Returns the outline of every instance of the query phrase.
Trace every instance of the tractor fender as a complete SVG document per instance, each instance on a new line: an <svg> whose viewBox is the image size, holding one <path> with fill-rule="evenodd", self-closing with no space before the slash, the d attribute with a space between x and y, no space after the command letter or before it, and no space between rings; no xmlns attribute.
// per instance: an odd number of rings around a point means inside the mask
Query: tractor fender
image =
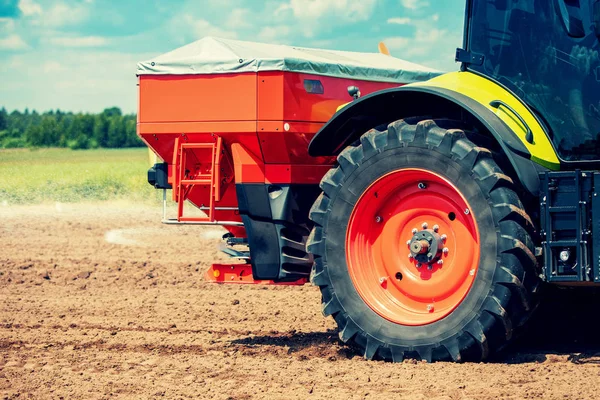
<svg viewBox="0 0 600 400"><path fill-rule="evenodd" d="M340 109L320 131L314 136L309 145L309 154L314 157L338 155L342 150L359 139L361 135L373 128L388 124L399 119L418 116L425 116L429 118L449 118L463 121L467 119L490 133L499 144L514 170L516 177L524 188L534 196L538 196L540 187L539 172L546 168L531 160L531 153L520 138L491 110L479 102L463 94L450 89L432 86L408 85L375 92L360 98Z"/></svg>

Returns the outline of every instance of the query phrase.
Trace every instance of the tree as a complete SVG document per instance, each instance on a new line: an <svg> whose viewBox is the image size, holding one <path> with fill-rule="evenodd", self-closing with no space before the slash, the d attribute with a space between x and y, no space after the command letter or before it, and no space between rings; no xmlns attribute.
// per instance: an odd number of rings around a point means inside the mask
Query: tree
<svg viewBox="0 0 600 400"><path fill-rule="evenodd" d="M108 134L109 139L107 145L109 147L115 148L124 147L126 143L126 138L125 131L123 123L123 118L117 115L110 117L109 121Z"/></svg>
<svg viewBox="0 0 600 400"><path fill-rule="evenodd" d="M127 117L125 127L127 140L126 147L140 147L145 146L141 139L137 135L137 121L135 116L132 116L128 118Z"/></svg>
<svg viewBox="0 0 600 400"><path fill-rule="evenodd" d="M122 116L122 113L120 108L116 107L110 107L112 108L107 108L103 111L102 115L103 114L107 117Z"/></svg>
<svg viewBox="0 0 600 400"><path fill-rule="evenodd" d="M31 146L43 146L43 132L40 125L30 125L27 129L25 133L26 142Z"/></svg>
<svg viewBox="0 0 600 400"><path fill-rule="evenodd" d="M8 127L8 114L5 108L3 106L1 110L0 108L0 131L3 131L7 129Z"/></svg>
<svg viewBox="0 0 600 400"><path fill-rule="evenodd" d="M27 109L22 113L16 110L9 113L3 106L0 110L0 148L9 144L13 147L34 146L55 146L77 148L115 147L128 147L143 146L143 142L136 136L136 127L137 119L135 114L123 115L121 110L117 107L106 108L101 114L89 114L66 112L56 109L40 114L36 111Z"/></svg>
<svg viewBox="0 0 600 400"><path fill-rule="evenodd" d="M55 116L51 114L47 114L42 117L41 127L43 134L42 145L48 147L54 146L58 146L59 138L58 125L57 125Z"/></svg>
<svg viewBox="0 0 600 400"><path fill-rule="evenodd" d="M96 115L95 118L93 132L93 137L97 142L100 147L108 147L108 132L109 122L108 117L103 112L102 114Z"/></svg>
<svg viewBox="0 0 600 400"><path fill-rule="evenodd" d="M23 120L24 122L23 114L21 114L18 110L14 110L9 114L7 123L7 127L9 131L16 130L23 132L26 127L27 126L23 126Z"/></svg>
<svg viewBox="0 0 600 400"><path fill-rule="evenodd" d="M22 129L26 129L30 124L36 125L40 125L42 121L42 115L40 115L37 111L33 110L31 114L27 113L23 114L23 125Z"/></svg>
<svg viewBox="0 0 600 400"><path fill-rule="evenodd" d="M69 139L70 128L73 123L73 118L72 114L60 114L61 117L57 119L58 128L57 126L58 134L58 143L57 143L59 147L66 147ZM59 115L59 111L57 111L57 118Z"/></svg>

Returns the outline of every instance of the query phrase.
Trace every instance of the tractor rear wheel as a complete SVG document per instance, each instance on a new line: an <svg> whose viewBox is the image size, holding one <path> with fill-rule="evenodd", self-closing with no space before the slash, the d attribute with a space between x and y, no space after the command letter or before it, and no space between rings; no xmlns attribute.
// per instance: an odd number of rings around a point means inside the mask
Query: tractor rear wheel
<svg viewBox="0 0 600 400"><path fill-rule="evenodd" d="M496 164L490 151L475 145L449 121L420 120L416 118L394 122L382 131L372 130L362 136L359 143L344 150L338 157L338 165L327 173L321 183L322 193L311 209L310 218L316 223L308 242L308 250L316 257L311 281L321 289L324 316L332 315L337 323L341 340L354 346L368 359L374 358L398 361L408 358L436 361L482 360L508 343L517 327L523 325L535 307L535 293L538 283L531 222L509 178Z"/></svg>

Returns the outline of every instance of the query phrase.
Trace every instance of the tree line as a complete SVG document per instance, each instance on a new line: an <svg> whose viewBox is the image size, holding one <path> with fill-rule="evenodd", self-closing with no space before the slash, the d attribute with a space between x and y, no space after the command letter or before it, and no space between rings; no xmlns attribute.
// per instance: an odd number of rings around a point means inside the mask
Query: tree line
<svg viewBox="0 0 600 400"><path fill-rule="evenodd" d="M3 107L0 111L0 148L45 147L67 147L73 149L139 147L145 144L136 136L136 114L123 115L120 109L116 107L108 108L99 114L63 112L59 110L40 113L26 109L22 112L15 110L10 113Z"/></svg>

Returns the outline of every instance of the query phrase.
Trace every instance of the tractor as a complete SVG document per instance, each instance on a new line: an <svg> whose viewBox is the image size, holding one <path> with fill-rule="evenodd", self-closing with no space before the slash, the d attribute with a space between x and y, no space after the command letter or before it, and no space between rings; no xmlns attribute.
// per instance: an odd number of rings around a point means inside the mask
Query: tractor
<svg viewBox="0 0 600 400"><path fill-rule="evenodd" d="M354 53L288 48L282 62L271 57L251 58L239 42L227 42L226 55L212 43L197 44L138 65L140 100L138 134L162 161L150 169L148 179L157 189L171 189L178 204L178 217L164 223L221 225L227 228L224 251L243 263L213 266L206 275L215 282L303 284L309 281L320 288L323 314L335 318L341 339L367 359L445 361L481 361L504 348L525 326L541 300L544 287L600 287L600 0L466 0L464 44L455 52L460 71L443 74L381 54L362 57ZM204 212L200 217L184 216L183 205L186 201ZM196 63L188 56L191 50L214 55ZM310 65L310 71L295 68Z"/></svg>

